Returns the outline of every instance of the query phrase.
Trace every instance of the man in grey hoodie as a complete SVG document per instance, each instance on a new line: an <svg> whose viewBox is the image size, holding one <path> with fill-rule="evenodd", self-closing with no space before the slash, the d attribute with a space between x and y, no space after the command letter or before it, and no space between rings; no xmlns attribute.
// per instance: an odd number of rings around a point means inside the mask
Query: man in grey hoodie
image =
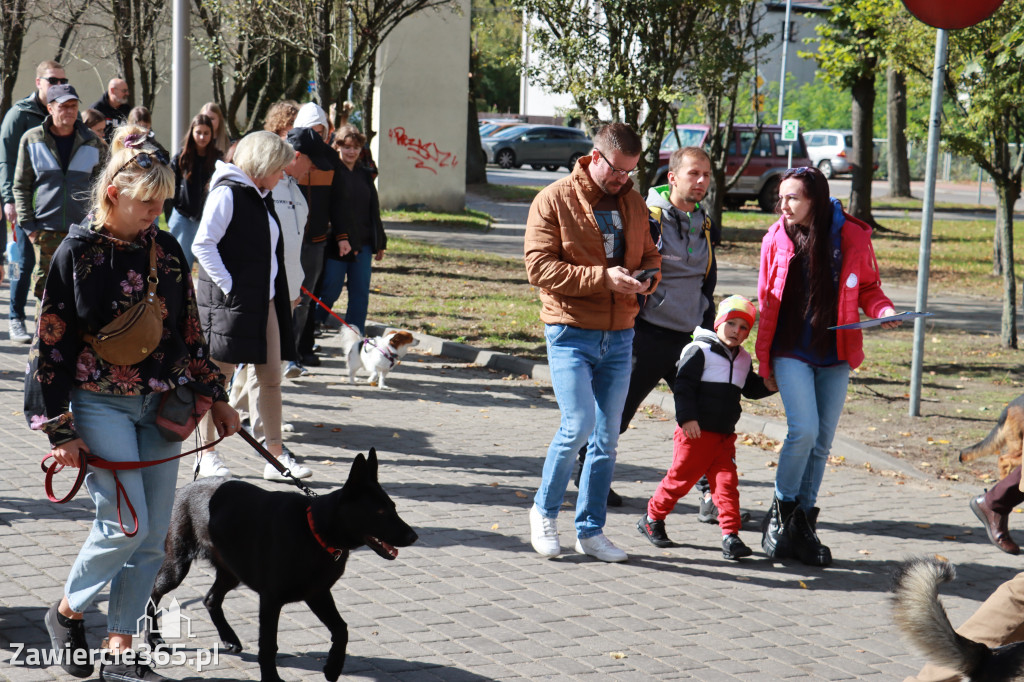
<svg viewBox="0 0 1024 682"><path fill-rule="evenodd" d="M653 223L660 227L660 241L655 239L662 256L662 282L644 304L635 322L630 383L622 414L620 432L625 432L639 405L663 378L671 388L675 379L677 362L683 349L691 340L696 327L713 328L715 313L713 294L717 279L717 267L712 248L712 222L700 204L711 182L711 162L705 151L698 147L685 147L674 152L669 160L668 184L650 188L647 201ZM621 497L611 489L608 501L609 506L622 506ZM586 452L581 452L579 457L581 468Z"/></svg>

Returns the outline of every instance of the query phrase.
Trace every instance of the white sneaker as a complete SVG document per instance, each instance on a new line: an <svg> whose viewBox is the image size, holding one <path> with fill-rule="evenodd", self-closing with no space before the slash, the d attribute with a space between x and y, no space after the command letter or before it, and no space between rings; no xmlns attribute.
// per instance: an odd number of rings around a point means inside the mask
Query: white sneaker
<svg viewBox="0 0 1024 682"><path fill-rule="evenodd" d="M281 465L288 469L293 477L299 479L304 479L312 476L312 471L308 468L296 462L290 452L285 451L278 460ZM291 482L291 479L280 472L268 461L265 466L263 476L265 480L279 482Z"/></svg>
<svg viewBox="0 0 1024 682"><path fill-rule="evenodd" d="M194 466L194 470L198 470L198 477L204 478L216 476L227 477L231 477L231 471L225 465L215 450L208 450L197 454Z"/></svg>
<svg viewBox="0 0 1024 682"><path fill-rule="evenodd" d="M24 321L18 318L11 318L9 321L9 340L15 343L26 344L32 343L33 336L27 333Z"/></svg>
<svg viewBox="0 0 1024 682"><path fill-rule="evenodd" d="M533 504L529 514L531 530L531 543L536 552L546 557L557 557L560 553L560 545L557 527L557 519L543 516L537 506Z"/></svg>
<svg viewBox="0 0 1024 682"><path fill-rule="evenodd" d="M575 547L576 551L596 558L602 561L609 562L621 562L626 561L628 557L626 553L618 548L602 534L597 535L582 539L578 538Z"/></svg>

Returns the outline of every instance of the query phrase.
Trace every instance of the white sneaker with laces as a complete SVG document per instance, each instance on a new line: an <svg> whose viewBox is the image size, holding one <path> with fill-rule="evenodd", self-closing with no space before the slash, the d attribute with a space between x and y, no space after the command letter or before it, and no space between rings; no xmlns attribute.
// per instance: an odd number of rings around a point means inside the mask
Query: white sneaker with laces
<svg viewBox="0 0 1024 682"><path fill-rule="evenodd" d="M15 343L26 344L32 343L33 337L26 330L24 321L18 318L13 318L9 320L9 340Z"/></svg>
<svg viewBox="0 0 1024 682"><path fill-rule="evenodd" d="M628 560L628 555L623 551L617 547L601 533L597 535L586 538L578 538L575 547L576 551L593 557L606 562L622 562Z"/></svg>
<svg viewBox="0 0 1024 682"><path fill-rule="evenodd" d="M290 471L291 475L298 479L304 479L312 476L312 471L308 468L296 462L290 452L285 451L278 460L280 464ZM265 466L263 476L265 480L279 482L291 482L290 478L285 476L280 472L268 461Z"/></svg>
<svg viewBox="0 0 1024 682"><path fill-rule="evenodd" d="M557 557L561 551L557 526L557 519L543 516L537 506L533 504L529 514L531 530L531 543L536 552L546 557Z"/></svg>
<svg viewBox="0 0 1024 682"><path fill-rule="evenodd" d="M204 478L216 476L227 477L231 477L231 472L223 462L216 451L212 450L207 450L196 455L194 470L198 470L198 477Z"/></svg>

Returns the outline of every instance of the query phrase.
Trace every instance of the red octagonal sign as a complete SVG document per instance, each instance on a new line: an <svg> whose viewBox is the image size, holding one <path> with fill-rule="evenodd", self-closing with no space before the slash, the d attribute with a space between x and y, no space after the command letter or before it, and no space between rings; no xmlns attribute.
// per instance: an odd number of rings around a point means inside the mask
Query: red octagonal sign
<svg viewBox="0 0 1024 682"><path fill-rule="evenodd" d="M910 12L921 21L936 28L945 29L959 29L972 26L986 19L997 10L1004 0L903 0L903 3Z"/></svg>

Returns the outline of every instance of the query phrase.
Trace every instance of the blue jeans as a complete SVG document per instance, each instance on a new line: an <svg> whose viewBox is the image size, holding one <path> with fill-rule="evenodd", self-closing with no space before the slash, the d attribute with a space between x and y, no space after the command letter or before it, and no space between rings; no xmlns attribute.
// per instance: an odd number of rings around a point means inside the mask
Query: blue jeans
<svg viewBox="0 0 1024 682"><path fill-rule="evenodd" d="M167 222L169 231L181 246L185 254L187 267L190 271L195 260L192 250L192 246L199 227L200 221L185 216L181 214L174 208Z"/></svg>
<svg viewBox="0 0 1024 682"><path fill-rule="evenodd" d="M32 271L35 267L35 251L26 233L18 223L14 229L17 236L17 242L21 246L22 258L20 265L19 277L10 277L10 308L9 319L19 319L23 321L26 320L25 307L32 278Z"/></svg>
<svg viewBox="0 0 1024 682"><path fill-rule="evenodd" d="M365 332L365 323L367 315L371 276L371 266L374 253L367 248L363 248L356 256L356 260L350 263L333 258L326 258L321 286L321 301L332 307L339 297L343 287L347 287L348 297L346 312L344 316L345 322L358 328L361 334ZM328 312L318 305L313 316L316 322L323 323L327 320Z"/></svg>
<svg viewBox="0 0 1024 682"><path fill-rule="evenodd" d="M580 448L586 443L587 451L580 480L575 520L577 536L582 539L601 534L606 520L607 498L613 475L621 415L629 385L633 329L614 331L587 330L564 325L545 325L545 335L552 386L561 412L560 426L549 447L543 469L541 485L533 501L545 517L555 518L559 512Z"/></svg>
<svg viewBox="0 0 1024 682"><path fill-rule="evenodd" d="M138 533L132 537L125 536L118 522L117 497L113 472L91 466L85 482L97 511L91 531L72 566L64 589L70 606L76 612L84 611L109 581L108 632L137 635L139 618L144 615L156 575L164 557L164 541L169 524L177 480L178 460L147 468L117 472L118 476L138 516ZM76 429L92 453L111 461L152 461L181 453L181 443L167 441L158 432L155 421L160 395L118 396L75 389L71 395ZM133 524L127 506L122 498L121 509L125 528L131 531Z"/></svg>
<svg viewBox="0 0 1024 682"><path fill-rule="evenodd" d="M773 373L778 385L786 416L788 430L780 452L774 493L782 501L799 500L800 506L806 510L814 508L836 428L846 399L850 367L846 362L826 367L818 367L793 358L777 357L772 360Z"/></svg>

